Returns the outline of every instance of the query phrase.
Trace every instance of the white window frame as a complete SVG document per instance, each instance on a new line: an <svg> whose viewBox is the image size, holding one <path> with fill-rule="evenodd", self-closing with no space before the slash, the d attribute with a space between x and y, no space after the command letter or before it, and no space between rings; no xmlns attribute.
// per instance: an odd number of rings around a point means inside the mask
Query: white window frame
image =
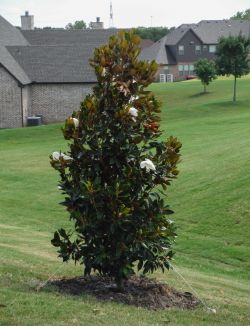
<svg viewBox="0 0 250 326"><path fill-rule="evenodd" d="M216 51L216 45L209 45L209 53L215 53Z"/></svg>
<svg viewBox="0 0 250 326"><path fill-rule="evenodd" d="M197 44L199 45L195 45L195 53L196 55L200 55L201 53L201 45Z"/></svg>
<svg viewBox="0 0 250 326"><path fill-rule="evenodd" d="M184 74L184 65L183 64L179 64L178 67L179 76L183 76Z"/></svg>
<svg viewBox="0 0 250 326"><path fill-rule="evenodd" d="M178 54L180 55L184 55L185 51L184 45L178 45Z"/></svg>

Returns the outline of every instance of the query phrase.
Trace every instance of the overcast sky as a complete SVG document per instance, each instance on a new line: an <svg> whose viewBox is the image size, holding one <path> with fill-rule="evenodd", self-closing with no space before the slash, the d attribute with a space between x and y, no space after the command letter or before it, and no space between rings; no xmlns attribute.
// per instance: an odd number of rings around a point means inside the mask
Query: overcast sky
<svg viewBox="0 0 250 326"><path fill-rule="evenodd" d="M223 19L228 18L238 11L242 11L250 8L250 0L152 0L113 0L114 26L123 28L126 27L149 26L177 26L183 23L194 23L204 19ZM11 23L16 26L20 26L20 15L27 10L35 16L35 27L42 27L48 26L57 27L65 27L66 24L78 20L83 20L88 23L95 20L97 16L100 16L106 27L109 27L109 16L110 0L0 0L0 14Z"/></svg>

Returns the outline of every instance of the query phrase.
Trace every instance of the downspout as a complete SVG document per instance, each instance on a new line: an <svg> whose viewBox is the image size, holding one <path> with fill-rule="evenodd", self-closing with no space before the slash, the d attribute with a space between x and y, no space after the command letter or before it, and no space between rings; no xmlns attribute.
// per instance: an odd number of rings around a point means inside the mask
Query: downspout
<svg viewBox="0 0 250 326"><path fill-rule="evenodd" d="M22 127L24 127L24 117L23 102L23 89L22 85L20 85L21 93L21 115L22 123Z"/></svg>
<svg viewBox="0 0 250 326"><path fill-rule="evenodd" d="M20 92L21 98L21 113L22 125L22 129L24 126L24 119L23 104L23 85L20 83L18 83L18 87L20 87L21 93Z"/></svg>

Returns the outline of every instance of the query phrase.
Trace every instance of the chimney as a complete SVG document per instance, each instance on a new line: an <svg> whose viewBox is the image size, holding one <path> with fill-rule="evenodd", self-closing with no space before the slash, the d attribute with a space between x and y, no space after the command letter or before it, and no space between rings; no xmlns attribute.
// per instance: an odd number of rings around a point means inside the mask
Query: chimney
<svg viewBox="0 0 250 326"><path fill-rule="evenodd" d="M93 29L103 29L104 27L104 23L100 21L100 17L96 17L96 22L92 22L90 23L90 27Z"/></svg>
<svg viewBox="0 0 250 326"><path fill-rule="evenodd" d="M25 15L22 15L21 18L21 29L24 30L33 30L34 28L34 17L33 15L29 15L29 12L27 11L25 11Z"/></svg>

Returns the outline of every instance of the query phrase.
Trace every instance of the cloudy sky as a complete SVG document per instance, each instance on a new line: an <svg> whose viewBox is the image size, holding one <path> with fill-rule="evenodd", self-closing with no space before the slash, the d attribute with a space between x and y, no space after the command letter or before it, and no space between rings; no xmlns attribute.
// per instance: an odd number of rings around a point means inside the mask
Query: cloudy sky
<svg viewBox="0 0 250 326"><path fill-rule="evenodd" d="M156 26L177 26L183 23L193 23L203 19L221 19L228 18L238 11L242 11L250 8L250 0L155 0L151 1L141 0L113 0L114 26L119 27ZM15 26L20 25L20 16L26 9L35 16L35 27L42 27L48 26L57 27L64 27L69 22L73 22L77 20L83 20L88 23L95 20L97 16L100 16L106 27L109 27L109 14L110 0L0 0L0 14Z"/></svg>

